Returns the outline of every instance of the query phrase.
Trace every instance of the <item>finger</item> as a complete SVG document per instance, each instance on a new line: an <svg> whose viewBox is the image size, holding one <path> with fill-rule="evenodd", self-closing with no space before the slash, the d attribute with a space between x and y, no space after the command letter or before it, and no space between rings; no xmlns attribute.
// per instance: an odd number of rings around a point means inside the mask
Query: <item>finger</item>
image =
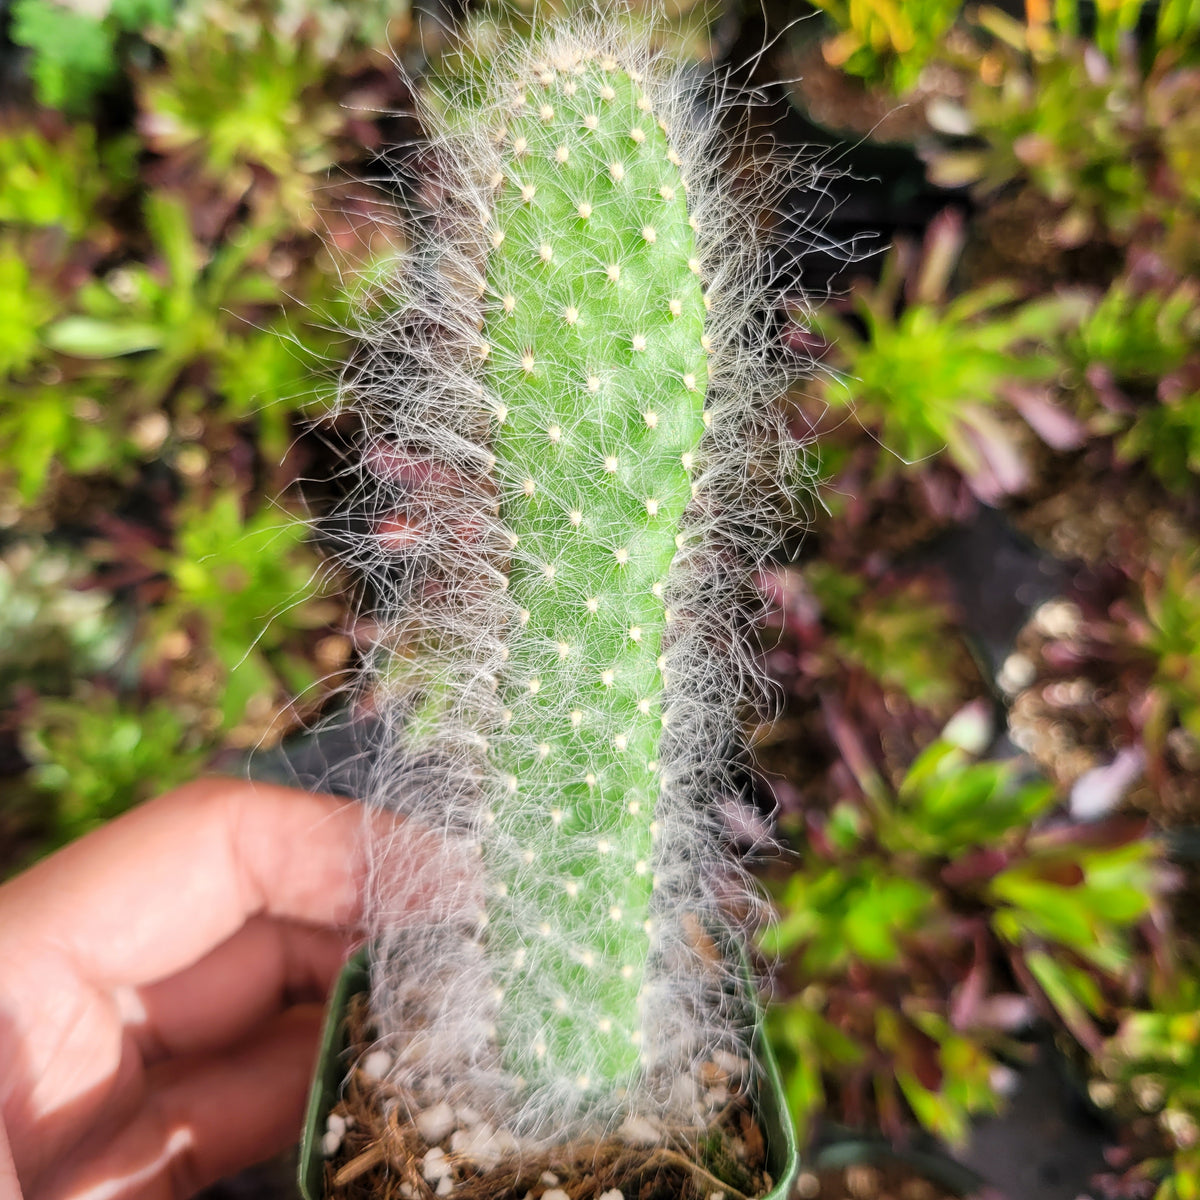
<svg viewBox="0 0 1200 1200"><path fill-rule="evenodd" d="M0 1116L0 1200L19 1200L21 1191L15 1165L10 1148L3 1118Z"/></svg>
<svg viewBox="0 0 1200 1200"><path fill-rule="evenodd" d="M135 1039L143 1061L149 1064L167 1058L214 1052L234 1044L286 1007L305 1001L323 1001L350 948L352 939L341 932L258 916L197 963L164 980L138 989L133 1003L126 1006L126 1024Z"/></svg>
<svg viewBox="0 0 1200 1200"><path fill-rule="evenodd" d="M228 780L203 780L143 805L41 863L0 890L0 960L14 941L40 949L50 946L70 959L81 977L98 986L141 985L173 975L224 942L250 917L261 913L323 925L350 926L358 920L363 863L360 810L356 805L287 788Z"/></svg>
<svg viewBox="0 0 1200 1200"><path fill-rule="evenodd" d="M107 1200L183 1200L214 1181L279 1152L295 1142L299 1134L321 1020L321 1007L307 1004L284 1012L241 1048L220 1059L167 1064L158 1073L141 1108L118 1132L103 1127L84 1140L60 1169L39 1190L39 1200L81 1200L102 1196Z"/></svg>

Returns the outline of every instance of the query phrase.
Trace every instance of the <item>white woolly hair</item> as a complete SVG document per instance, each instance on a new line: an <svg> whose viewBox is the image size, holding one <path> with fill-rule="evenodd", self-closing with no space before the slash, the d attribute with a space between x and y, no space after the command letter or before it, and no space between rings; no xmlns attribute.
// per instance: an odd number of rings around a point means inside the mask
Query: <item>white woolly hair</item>
<svg viewBox="0 0 1200 1200"><path fill-rule="evenodd" d="M772 329L784 299L796 306L792 267L770 243L764 220L789 188L814 185L810 165L753 148L745 119L731 135L729 113L746 112L748 100L720 81L655 49L653 34L610 9L537 23L531 39L461 50L462 70L419 110L428 145L421 158L423 198L403 222L411 247L390 277L367 286L358 358L344 373L339 403L361 415L365 430L351 498L362 530L349 555L370 580L378 633L365 685L382 727L366 798L371 807L367 931L374 949L372 1008L378 1039L394 1060L390 1081L419 1096L466 1104L533 1143L611 1132L633 1113L689 1125L699 1120L692 1078L715 1053L748 1058L753 1007L744 974L742 939L763 910L752 881L733 853L717 799L730 792L744 723L768 697L754 651L753 571L782 530L793 529L809 483L804 447L790 437L780 399L786 386ZM503 725L497 685L519 616L506 576L523 553L502 528L501 502L521 489L515 466L498 463L489 442L499 404L478 351L487 303L488 218L500 159L494 137L518 79L608 58L639 81L680 158L710 310L704 330L711 341L706 430L696 455L693 495L665 591L673 618L663 645L666 723L660 746L661 793L655 811L653 938L639 1001L642 1074L609 1090L579 1086L594 1071L580 1061L537 1083L513 1078L496 1039L497 999L513 968L488 942L488 817L506 785L484 750ZM546 939L533 927L522 933L523 971L534 973ZM553 875L553 843L529 846L535 865ZM410 824L381 821L378 810L403 816L427 830L414 851Z"/></svg>

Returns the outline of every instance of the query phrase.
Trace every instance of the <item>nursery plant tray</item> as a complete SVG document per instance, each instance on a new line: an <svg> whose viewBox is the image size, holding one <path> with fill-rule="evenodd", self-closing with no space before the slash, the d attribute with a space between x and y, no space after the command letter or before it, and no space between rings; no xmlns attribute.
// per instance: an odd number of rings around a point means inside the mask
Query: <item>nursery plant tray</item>
<svg viewBox="0 0 1200 1200"><path fill-rule="evenodd" d="M347 962L334 986L329 999L317 1063L312 1082L301 1141L298 1174L299 1191L304 1200L325 1200L325 1166L322 1148L327 1116L336 1103L346 1072L347 1035L345 1017L351 998L369 988L369 967L365 948ZM762 1200L787 1200L800 1166L794 1129L786 1103L779 1066L759 1021L755 1033L754 1052L761 1069L752 1097L756 1114L766 1142L767 1169L775 1185Z"/></svg>

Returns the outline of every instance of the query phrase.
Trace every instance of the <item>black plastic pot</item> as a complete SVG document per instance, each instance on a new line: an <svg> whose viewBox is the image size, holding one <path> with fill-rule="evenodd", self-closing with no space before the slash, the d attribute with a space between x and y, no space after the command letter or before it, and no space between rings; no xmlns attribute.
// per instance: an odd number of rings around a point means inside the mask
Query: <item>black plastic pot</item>
<svg viewBox="0 0 1200 1200"><path fill-rule="evenodd" d="M304 1200L325 1200L322 1140L327 1116L336 1103L346 1071L345 1052L348 1044L344 1017L351 998L369 988L369 970L365 950L349 960L337 980L330 997L302 1135L298 1172L299 1189ZM755 1110L767 1144L767 1169L776 1184L762 1200L787 1200L800 1167L794 1128L787 1108L781 1075L771 1047L763 1035L760 1022L755 1037L755 1053L761 1068L754 1096Z"/></svg>
<svg viewBox="0 0 1200 1200"><path fill-rule="evenodd" d="M831 1142L815 1152L811 1169L816 1172L842 1169L856 1165L883 1167L893 1164L904 1167L953 1195L965 1198L977 1196L985 1191L986 1183L976 1172L937 1150L918 1147L898 1148L879 1138L849 1135L843 1140Z"/></svg>

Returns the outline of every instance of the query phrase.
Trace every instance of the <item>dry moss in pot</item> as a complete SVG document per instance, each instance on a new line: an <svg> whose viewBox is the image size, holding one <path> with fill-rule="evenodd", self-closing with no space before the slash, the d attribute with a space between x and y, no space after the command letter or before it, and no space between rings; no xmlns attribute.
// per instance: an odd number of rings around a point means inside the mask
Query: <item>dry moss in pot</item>
<svg viewBox="0 0 1200 1200"><path fill-rule="evenodd" d="M350 1060L323 1063L324 1078L351 1071L332 1115L310 1133L310 1152L326 1142L329 1195L513 1194L759 1196L787 1182L794 1158L740 948L760 903L742 865L729 853L719 805L759 677L750 642L749 578L800 483L800 449L783 431L771 323L770 254L755 220L771 210L781 169L742 169L734 191L716 89L603 16L542 24L526 42L468 50L425 101L422 206L406 229L412 247L394 277L373 289L361 357L345 379L344 401L363 416L359 527L370 531L350 549L379 599L369 698L386 731L371 783L370 980L347 1008ZM379 833L390 813L420 824L421 852Z"/></svg>

